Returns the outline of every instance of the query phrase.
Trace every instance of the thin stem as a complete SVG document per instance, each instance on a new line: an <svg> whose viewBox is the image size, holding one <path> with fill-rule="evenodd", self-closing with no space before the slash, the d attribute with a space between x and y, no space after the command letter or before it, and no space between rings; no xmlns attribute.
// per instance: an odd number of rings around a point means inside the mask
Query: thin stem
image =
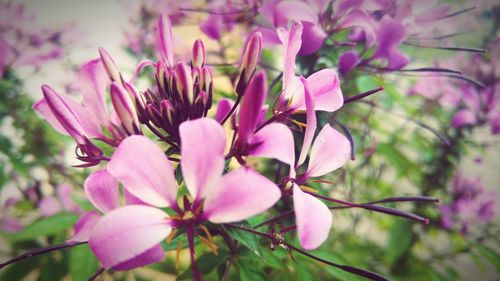
<svg viewBox="0 0 500 281"><path fill-rule="evenodd" d="M477 48L457 47L450 47L438 46L434 46L422 45L405 42L401 44L403 44L409 46L420 48L435 49L451 51L462 51L467 52L484 53L487 51L486 50L481 48Z"/></svg>

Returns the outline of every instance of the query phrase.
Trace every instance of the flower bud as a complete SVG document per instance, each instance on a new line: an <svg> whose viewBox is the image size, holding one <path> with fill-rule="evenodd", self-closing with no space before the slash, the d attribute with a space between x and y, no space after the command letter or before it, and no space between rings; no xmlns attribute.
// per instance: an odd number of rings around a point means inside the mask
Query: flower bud
<svg viewBox="0 0 500 281"><path fill-rule="evenodd" d="M158 19L157 26L157 41L156 43L160 58L164 60L168 67L173 67L174 59L173 52L172 47L173 49L173 34L171 24L169 18L162 15L160 15Z"/></svg>
<svg viewBox="0 0 500 281"><path fill-rule="evenodd" d="M132 84L128 82L124 82L125 89L126 89L129 94L134 100L136 106L142 110L146 109L145 108L145 103L141 95L137 90Z"/></svg>
<svg viewBox="0 0 500 281"><path fill-rule="evenodd" d="M252 77L260 60L262 48L262 34L259 32L255 32L250 38L247 42L241 62L240 67L240 73L237 84L236 89L237 94L243 94L246 86Z"/></svg>
<svg viewBox="0 0 500 281"><path fill-rule="evenodd" d="M81 123L76 114L67 103L62 96L61 96L56 92L48 85L43 85L42 90L45 100L51 111L60 124L69 135L73 137L78 144L83 145L87 143L88 139L83 128Z"/></svg>
<svg viewBox="0 0 500 281"><path fill-rule="evenodd" d="M263 106L267 95L267 82L265 71L260 71L253 77L245 91L241 104L240 109L239 117L238 138L240 142L246 143L254 132L257 126L261 112Z"/></svg>
<svg viewBox="0 0 500 281"><path fill-rule="evenodd" d="M200 67L204 66L205 62L205 48L202 40L198 39L199 40L196 40L193 46L192 55L192 66L195 67Z"/></svg>
<svg viewBox="0 0 500 281"><path fill-rule="evenodd" d="M180 62L177 64L176 71L176 86L178 93L182 95L184 99L188 100L189 104L193 104L193 81L191 71L189 66L184 62Z"/></svg>
<svg viewBox="0 0 500 281"><path fill-rule="evenodd" d="M101 60L110 79L115 82L121 83L121 75L116 64L111 56L103 47L99 48L99 52Z"/></svg>
<svg viewBox="0 0 500 281"><path fill-rule="evenodd" d="M130 96L120 85L115 82L113 82L110 89L110 93L113 106L125 129L129 134L139 133L140 131L139 123L137 113L133 102Z"/></svg>
<svg viewBox="0 0 500 281"><path fill-rule="evenodd" d="M174 109L170 102L167 100L165 99L161 101L160 106L161 114L164 118L166 116L167 119L169 123L172 123L173 121L173 113Z"/></svg>

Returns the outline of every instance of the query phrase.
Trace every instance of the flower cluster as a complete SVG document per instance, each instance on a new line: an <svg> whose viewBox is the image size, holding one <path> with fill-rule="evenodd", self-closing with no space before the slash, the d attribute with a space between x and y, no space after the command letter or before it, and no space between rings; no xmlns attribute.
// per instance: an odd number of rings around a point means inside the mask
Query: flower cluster
<svg viewBox="0 0 500 281"><path fill-rule="evenodd" d="M76 141L76 157L83 162L79 167L97 167L84 182L85 195L96 209L84 213L76 224L74 236L59 248L87 244L103 266L96 275L107 269L118 271L132 269L161 261L164 257L163 241L183 236L188 243L194 280L201 280L202 276L196 262L195 241L199 240L216 254L218 246L213 237L219 235L233 253L235 244L226 229L244 231L269 239L273 248L277 245L348 272L376 280L388 280L377 273L350 266L332 263L306 252L317 248L327 240L333 223L331 208L357 208L404 218L427 224L429 220L415 214L382 205L397 202L437 202L433 197L393 197L365 203L355 203L331 197L311 187L318 179L343 167L354 154L353 141L347 130L338 130L329 122L318 129L318 111L333 113L346 104L375 92L380 88L344 101L337 70L328 68L313 72L306 77L296 75L296 57L310 52L311 32L315 34L330 33L320 23L327 6L317 7L320 15L312 25L310 18L290 18L275 11L285 11L288 16L295 9L300 9L304 2L276 1L272 7L276 32L283 52L281 89L274 98L274 103L268 104L269 85L266 72L258 69L266 31L253 31L246 41L233 87L235 99L220 99L213 115L214 83L211 69L206 61L205 45L200 39L194 42L191 62L174 60L174 41L169 17L159 16L156 25L156 39L157 61L146 60L140 63L132 79L126 79L111 55L104 48L99 50L100 57L85 64L79 70L79 87L84 101L80 103L46 85L42 86L43 98L32 106L60 133L71 136ZM400 38L391 43L381 44L370 59L385 58L391 66L395 60L399 67L403 55L393 50ZM274 181L252 165L260 158L274 159L280 168ZM273 207L282 212L252 228L240 223L258 214L264 214ZM141 76L152 82L150 87L140 90L134 84ZM46 251L38 250L3 263L0 267ZM297 233L300 248L287 241L293 232ZM345 13L358 13L357 7L344 4ZM270 232L256 231L256 227L272 226ZM276 223L282 220L286 225L281 227ZM146 72L147 66L155 70L151 73ZM306 123L299 121L305 113Z"/></svg>

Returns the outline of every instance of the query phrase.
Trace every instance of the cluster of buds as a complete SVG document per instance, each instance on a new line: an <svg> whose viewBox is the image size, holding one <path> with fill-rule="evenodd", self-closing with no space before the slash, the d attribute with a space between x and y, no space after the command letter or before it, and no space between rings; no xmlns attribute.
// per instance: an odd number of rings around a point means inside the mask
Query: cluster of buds
<svg viewBox="0 0 500 281"><path fill-rule="evenodd" d="M174 67L169 61L161 60L156 64L156 86L148 89L137 99L137 105L139 121L149 127L163 139L178 147L180 142L179 131L179 127L182 122L207 116L208 111L212 106L213 86L212 75L210 70L205 64L205 48L201 39L194 42L193 53L191 65L181 60ZM158 129L161 129L166 132L167 136L163 135Z"/></svg>

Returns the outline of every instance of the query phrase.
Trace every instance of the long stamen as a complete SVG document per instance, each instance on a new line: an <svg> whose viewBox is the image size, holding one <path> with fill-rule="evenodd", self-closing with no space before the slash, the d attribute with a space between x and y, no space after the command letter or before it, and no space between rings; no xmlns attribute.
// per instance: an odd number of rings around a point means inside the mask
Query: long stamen
<svg viewBox="0 0 500 281"><path fill-rule="evenodd" d="M93 281L99 277L105 270L105 268L102 268L102 267L98 269L88 280L89 281Z"/></svg>
<svg viewBox="0 0 500 281"><path fill-rule="evenodd" d="M385 89L382 86L377 88L376 88L351 97L346 98L344 101L344 105L355 101L366 97L376 93Z"/></svg>
<svg viewBox="0 0 500 281"><path fill-rule="evenodd" d="M37 256L43 254L62 249L70 247L72 247L80 245L87 243L88 242L70 242L62 244L53 246L51 246L45 247L37 249L32 250L19 255L5 262L0 264L0 269L1 269L6 266L25 259Z"/></svg>

